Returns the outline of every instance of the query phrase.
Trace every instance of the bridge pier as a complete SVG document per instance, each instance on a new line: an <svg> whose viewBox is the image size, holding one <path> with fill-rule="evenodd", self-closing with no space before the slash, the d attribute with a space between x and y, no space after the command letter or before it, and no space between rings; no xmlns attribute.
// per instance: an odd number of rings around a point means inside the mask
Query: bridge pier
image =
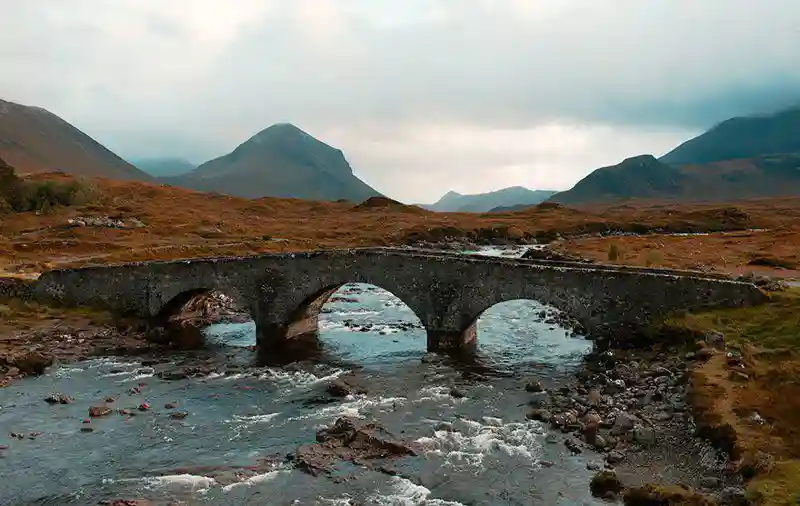
<svg viewBox="0 0 800 506"><path fill-rule="evenodd" d="M477 330L474 323L464 330L454 330L432 329L427 329L427 351L432 352L452 353L459 352L471 353L475 351L477 347Z"/></svg>

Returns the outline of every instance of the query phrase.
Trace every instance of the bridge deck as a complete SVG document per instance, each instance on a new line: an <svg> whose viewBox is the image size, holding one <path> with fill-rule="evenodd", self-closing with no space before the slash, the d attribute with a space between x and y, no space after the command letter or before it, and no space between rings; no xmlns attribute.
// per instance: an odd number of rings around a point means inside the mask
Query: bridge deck
<svg viewBox="0 0 800 506"><path fill-rule="evenodd" d="M269 253L259 255L215 257L200 257L172 260L157 260L117 263L76 268L57 269L50 272L71 271L87 271L100 270L114 267L200 263L212 262L221 263L276 258L310 258L324 256L336 256L359 255L373 253L379 255L411 257L452 262L500 264L522 266L526 265L574 270L612 272L688 277L733 282L738 282L727 274L697 271L628 266L610 264L546 260L484 255L477 253L463 253L451 250L441 250L405 247L367 247L363 248L309 250L293 252Z"/></svg>

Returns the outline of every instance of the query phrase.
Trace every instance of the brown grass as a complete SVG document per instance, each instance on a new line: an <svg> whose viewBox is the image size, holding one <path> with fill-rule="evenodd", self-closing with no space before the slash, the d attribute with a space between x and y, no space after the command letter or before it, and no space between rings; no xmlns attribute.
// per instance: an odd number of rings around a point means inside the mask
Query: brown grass
<svg viewBox="0 0 800 506"><path fill-rule="evenodd" d="M598 208L573 209L564 207L538 206L519 212L482 214L434 213L384 200L361 206L343 202L324 202L266 198L254 200L198 192L148 183L93 179L100 194L96 202L82 206L56 207L45 214L30 212L0 217L0 270L10 273L36 272L54 267L141 260L253 254L323 248L376 246L405 244L413 240L436 240L451 236L482 240L530 241L534 238L545 240L568 237L553 244L557 248L569 250L606 262L611 241L623 252L617 262L644 265L656 260L665 267L690 267L699 262L710 262L720 270L756 269L747 265L755 252L771 248L770 256L790 262L800 261L800 225L800 199L755 201L737 205L696 205L685 207L662 204L643 204ZM658 235L643 237L595 237L609 231L647 231L655 228L673 231L736 230L767 227L771 232L741 232L698 237L678 237ZM67 220L80 216L107 216L124 219L137 218L147 225L142 228L123 229L67 226ZM72 178L62 174L41 174L27 177L31 180L66 181ZM587 238L574 238L582 234L592 234Z"/></svg>

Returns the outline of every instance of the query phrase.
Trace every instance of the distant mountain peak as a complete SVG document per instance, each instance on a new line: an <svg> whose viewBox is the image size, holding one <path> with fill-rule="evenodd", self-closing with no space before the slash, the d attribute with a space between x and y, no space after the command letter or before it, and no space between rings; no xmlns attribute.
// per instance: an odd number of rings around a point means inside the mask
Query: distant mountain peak
<svg viewBox="0 0 800 506"><path fill-rule="evenodd" d="M487 212L495 208L520 205L531 205L538 204L551 196L556 192L545 190L533 190L520 186L513 186L486 193L464 195L451 190L435 203L430 205L423 205L422 207L429 210L441 212Z"/></svg>
<svg viewBox="0 0 800 506"><path fill-rule="evenodd" d="M205 191L213 191L251 198L271 196L333 201L343 199L359 202L380 194L355 176L351 167L341 151L319 140L291 123L278 123L261 130L228 154L205 163L186 175L170 179L171 183Z"/></svg>

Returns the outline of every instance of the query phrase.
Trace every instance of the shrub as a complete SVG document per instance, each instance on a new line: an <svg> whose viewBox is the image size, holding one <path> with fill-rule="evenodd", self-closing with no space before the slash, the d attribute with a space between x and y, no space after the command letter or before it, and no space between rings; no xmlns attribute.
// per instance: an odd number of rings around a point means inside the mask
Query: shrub
<svg viewBox="0 0 800 506"><path fill-rule="evenodd" d="M19 180L13 185L5 187L6 192L5 199L10 205L12 209L18 212L33 211L46 212L55 207L62 206L84 205L99 199L100 192L97 186L90 181L83 178L78 178L74 180L65 182L57 181L31 181Z"/></svg>
<svg viewBox="0 0 800 506"><path fill-rule="evenodd" d="M614 262L618 261L621 255L619 249L616 244L612 243L609 247L607 257L609 261Z"/></svg>

